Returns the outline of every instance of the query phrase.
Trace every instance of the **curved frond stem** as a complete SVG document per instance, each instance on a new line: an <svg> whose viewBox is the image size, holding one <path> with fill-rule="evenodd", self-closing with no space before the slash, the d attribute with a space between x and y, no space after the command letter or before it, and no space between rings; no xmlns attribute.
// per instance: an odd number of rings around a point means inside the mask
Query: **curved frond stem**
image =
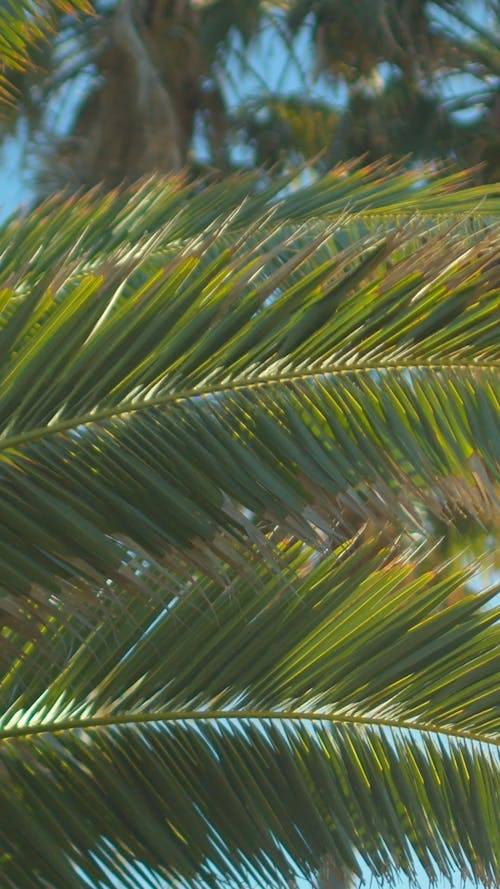
<svg viewBox="0 0 500 889"><path fill-rule="evenodd" d="M395 372L424 370L445 371L493 371L500 367L500 361L467 364L450 360L442 362L423 362L419 364L394 362L352 364L338 367L332 370L331 365L316 367L313 372L309 369L268 375L254 379L197 386L142 399L136 398L122 402L117 406L100 409L67 418L14 435L0 437L0 452L14 448L79 428L116 419L160 407L179 404L195 399L207 399L225 394L246 391L255 391L298 382L312 382L326 377L368 375L391 371Z"/></svg>
<svg viewBox="0 0 500 889"><path fill-rule="evenodd" d="M420 734L435 735L487 744L500 748L500 738L471 731L424 722L420 723L406 720L375 717L370 715L347 715L307 709L279 711L266 709L251 709L247 710L233 709L178 710L151 711L76 718L54 722L13 727L0 730L0 742L16 738L26 739L36 735L54 735L81 730L85 731L111 727L168 723L246 722L301 723L317 723L359 726L404 730Z"/></svg>

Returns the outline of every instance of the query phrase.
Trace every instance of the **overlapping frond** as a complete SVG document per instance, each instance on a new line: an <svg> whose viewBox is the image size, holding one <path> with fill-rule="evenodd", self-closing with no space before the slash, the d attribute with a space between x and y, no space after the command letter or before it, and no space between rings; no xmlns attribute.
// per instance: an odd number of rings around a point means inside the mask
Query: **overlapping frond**
<svg viewBox="0 0 500 889"><path fill-rule="evenodd" d="M498 878L498 622L491 591L469 594L467 571L415 559L415 548L437 544L432 528L471 522L494 538L498 509L498 190L457 189L463 179L453 176L421 186L422 175L379 167L343 168L301 190L294 183L248 175L213 184L150 181L129 192L50 201L0 232L0 487L0 609L5 622L0 651L6 670L0 689L1 827L7 839L0 874L5 886L121 884L170 885L289 885L295 873L310 875L325 861L357 873L363 861L378 878L423 866L430 876L464 870L486 884ZM377 534L377 547L362 543Z"/></svg>
<svg viewBox="0 0 500 889"><path fill-rule="evenodd" d="M495 590L465 596L451 606L445 603L471 574L458 570L416 572L368 546L350 553L340 550L316 563L313 553L300 544L290 544L280 552L280 572L261 562L249 577L228 573L226 588L199 575L179 593L174 587L158 606L136 600L125 609L110 605L106 619L88 634L80 623L46 629L47 648L27 649L1 684L2 830L8 844L3 862L6 885L27 886L21 868L47 883L81 886L82 873L102 886L116 876L133 881L142 863L146 885L160 872L171 885L242 885L249 874L261 885L285 885L294 873L311 874L325 858L358 872L362 861L380 878L402 870L412 876L418 860L430 876L453 873L458 867L486 883L499 876L499 838L494 802L498 793L498 615L490 603Z"/></svg>
<svg viewBox="0 0 500 889"><path fill-rule="evenodd" d="M345 170L275 202L276 186L243 200L250 184L245 178L198 192L149 185L130 197L83 198L73 204L49 205L5 229L3 257L2 391L0 395L0 442L4 495L4 545L0 553L4 594L0 606L7 615L16 611L19 596L45 604L66 587L70 597L76 569L90 586L125 570L131 554L144 551L149 559L186 560L209 571L214 553L232 562L234 545L273 532L276 538L292 534L312 545L329 546L374 518L421 526L426 510L440 519L469 514L488 528L498 509L498 408L495 375L498 363L496 325L498 309L496 198L479 191L448 194L449 180L415 191L413 175L368 168L345 177ZM486 220L466 231L461 221L438 224L403 217L412 213L416 193L433 208L451 198L460 210L484 196ZM338 214L348 194L354 207L370 207L371 218L386 207L388 193L400 203L398 215L369 226L364 216ZM316 221L302 224L309 213Z"/></svg>

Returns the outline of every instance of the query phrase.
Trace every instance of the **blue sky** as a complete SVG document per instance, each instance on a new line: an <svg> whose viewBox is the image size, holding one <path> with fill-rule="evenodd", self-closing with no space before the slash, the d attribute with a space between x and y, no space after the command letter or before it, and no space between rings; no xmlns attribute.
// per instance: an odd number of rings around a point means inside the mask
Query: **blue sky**
<svg viewBox="0 0 500 889"><path fill-rule="evenodd" d="M22 203L29 200L31 193L23 167L23 150L20 141L16 139L10 139L0 150L0 220L4 219Z"/></svg>

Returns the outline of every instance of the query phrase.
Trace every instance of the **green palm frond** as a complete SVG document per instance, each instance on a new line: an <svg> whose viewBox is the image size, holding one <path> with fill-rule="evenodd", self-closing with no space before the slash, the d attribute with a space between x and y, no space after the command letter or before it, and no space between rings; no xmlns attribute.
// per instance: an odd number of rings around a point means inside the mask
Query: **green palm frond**
<svg viewBox="0 0 500 889"><path fill-rule="evenodd" d="M1 827L5 842L0 867L4 886L42 885L83 886L83 876L104 887L117 877L132 885L142 864L146 886L161 875L173 886L243 885L249 877L262 886L285 885L294 874L311 875L326 858L359 873L362 861L378 879L402 871L412 876L418 861L431 877L461 869L484 883L498 879L500 838L495 808L498 791L497 747L499 739L498 610L491 605L494 589L445 604L471 574L448 566L416 574L410 565L398 565L369 544L350 553L342 549L318 561L314 553L297 543L280 548L278 572L261 561L246 578L228 571L225 588L199 575L180 591L164 579L163 601L155 606L143 600L108 604L105 620L89 632L76 617L63 627L52 620L43 633L45 645L28 646L0 684Z"/></svg>
<svg viewBox="0 0 500 889"><path fill-rule="evenodd" d="M46 39L52 33L55 16L59 14L92 13L93 7L89 0L5 0L0 9L0 100L9 102L14 99L8 72L23 70L29 63L29 53L33 46Z"/></svg>
<svg viewBox="0 0 500 889"><path fill-rule="evenodd" d="M0 686L1 829L7 840L0 859L1 879L6 886L70 886L150 883L192 886L288 885L296 873L310 877L325 861L358 874L363 862L378 878L423 866L430 876L463 870L486 884L498 878L498 616L491 590L470 594L470 571L416 558L415 550L438 545L437 529L471 523L493 536L498 512L498 189L460 189L464 177L452 175L421 185L422 174L348 165L300 190L292 180L244 176L213 184L150 181L129 192L52 200L0 231L1 316L0 345L1 599L4 622L0 653L7 670Z"/></svg>
<svg viewBox="0 0 500 889"><path fill-rule="evenodd" d="M180 559L212 573L214 559L240 560L239 546L293 535L313 546L330 547L373 519L421 529L428 511L442 521L463 514L491 527L498 512L498 406L496 386L498 289L496 275L498 197L494 189L453 190L461 180L452 176L415 191L415 175L371 167L350 172L344 170L278 200L284 179L260 191L256 177L241 177L197 192L190 186L146 184L129 196L88 197L47 205L6 227L2 237L3 319L1 346L3 383L0 399L0 447L4 496L4 544L0 550L4 613L11 616L20 601L34 598L44 608L63 592L78 597L74 572L88 589L128 573L131 552L178 566ZM423 208L456 212L443 223L413 217L418 195ZM482 200L481 215L468 225L462 219L466 206L473 211ZM354 213L340 212L348 201Z"/></svg>

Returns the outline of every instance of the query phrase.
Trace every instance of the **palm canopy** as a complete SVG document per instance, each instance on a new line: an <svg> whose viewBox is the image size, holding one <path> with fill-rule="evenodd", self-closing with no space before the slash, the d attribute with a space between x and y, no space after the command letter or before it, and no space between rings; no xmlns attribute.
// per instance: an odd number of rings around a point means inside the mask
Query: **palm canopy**
<svg viewBox="0 0 500 889"><path fill-rule="evenodd" d="M109 885L118 876L124 885L202 885L290 885L296 874L311 875L324 862L358 874L363 862L378 879L423 866L430 877L460 870L487 884L498 878L498 613L492 588L478 593L470 583L475 567L462 567L473 528L490 547L498 511L498 188L464 188L464 175L346 165L300 189L296 180L248 175L210 184L151 179L126 192L52 199L25 218L13 219L0 233L2 296L0 430L2 470L2 655L7 668L0 687L2 780L3 882L7 887ZM459 529L460 559L432 553L444 526Z"/></svg>
<svg viewBox="0 0 500 889"><path fill-rule="evenodd" d="M422 160L454 158L462 167L477 165L476 176L486 182L498 179L498 93L499 47L494 34L499 5L493 0L437 0L432 4L410 0L359 0L355 3L325 0L94 0L92 17L68 15L91 7L85 0L5 0L0 5L0 59L6 67L1 83L10 90L11 100L0 120L0 140L21 129L29 146L39 194L49 193L64 184L89 187L105 180L110 187L155 169L166 173L188 164L193 170L243 168L247 162L287 167L306 159L324 170L348 157L362 155L372 160L389 155L400 158L410 153ZM26 46L34 40L31 68L24 69Z"/></svg>

